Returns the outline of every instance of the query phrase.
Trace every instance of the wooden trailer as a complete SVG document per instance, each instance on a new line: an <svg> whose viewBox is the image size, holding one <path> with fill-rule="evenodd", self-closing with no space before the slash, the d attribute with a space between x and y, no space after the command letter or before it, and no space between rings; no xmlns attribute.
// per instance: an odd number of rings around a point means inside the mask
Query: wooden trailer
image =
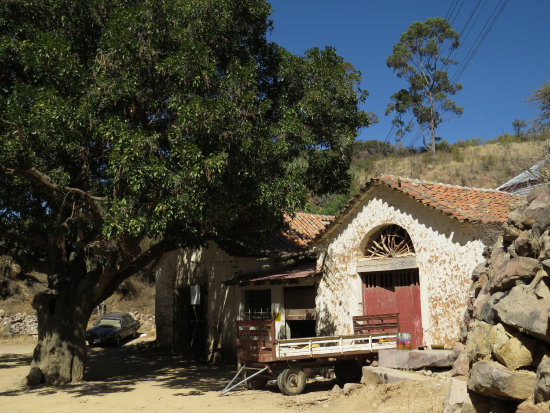
<svg viewBox="0 0 550 413"><path fill-rule="evenodd" d="M333 367L338 380L342 382L356 382L361 378L363 364L381 349L395 348L399 327L398 314L384 314L373 316L353 316L354 335L328 336L275 340L275 325L273 320L259 320L237 321L237 340L238 356L241 369L220 395L222 395L244 382L251 389L262 389L270 379L277 379L278 387L284 395L298 395L304 390L306 382L306 372L321 367ZM245 378L234 385L232 385L243 372Z"/></svg>

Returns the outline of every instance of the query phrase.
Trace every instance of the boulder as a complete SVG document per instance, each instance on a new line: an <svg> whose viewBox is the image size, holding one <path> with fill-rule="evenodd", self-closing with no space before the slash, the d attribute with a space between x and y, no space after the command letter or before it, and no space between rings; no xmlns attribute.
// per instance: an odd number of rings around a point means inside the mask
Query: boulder
<svg viewBox="0 0 550 413"><path fill-rule="evenodd" d="M454 342L452 347L453 357L454 359L458 358L461 354L465 352L465 345L460 342L456 341L458 342Z"/></svg>
<svg viewBox="0 0 550 413"><path fill-rule="evenodd" d="M491 328L489 335L489 341L491 348L492 353L494 353L496 349L508 342L510 339L511 335L507 333L502 324L499 323Z"/></svg>
<svg viewBox="0 0 550 413"><path fill-rule="evenodd" d="M550 410L547 409L543 407L535 405L532 401L528 400L527 400L519 404L517 408L516 413L549 413L550 411Z"/></svg>
<svg viewBox="0 0 550 413"><path fill-rule="evenodd" d="M493 347L493 357L510 370L516 370L522 367L528 366L533 363L534 356L536 349L536 343L535 339L512 337L502 345Z"/></svg>
<svg viewBox="0 0 550 413"><path fill-rule="evenodd" d="M355 383L345 383L343 387L343 391L344 395L349 395L353 392L364 387L364 385L363 384Z"/></svg>
<svg viewBox="0 0 550 413"><path fill-rule="evenodd" d="M504 291L509 289L516 285L516 281L520 280L524 282L530 281L534 276L537 271L541 268L537 259L526 257L517 257L509 260L499 267L497 268L489 282L489 292Z"/></svg>
<svg viewBox="0 0 550 413"><path fill-rule="evenodd" d="M514 226L513 225L505 224L504 227L503 239L508 242L512 242L521 235L521 231Z"/></svg>
<svg viewBox="0 0 550 413"><path fill-rule="evenodd" d="M531 204L536 201L537 206L541 206L543 207L550 204L550 187L547 186L543 187L537 188L531 191L527 196L527 204Z"/></svg>
<svg viewBox="0 0 550 413"><path fill-rule="evenodd" d="M548 204L537 214L535 222L532 228L533 237L539 237L550 225L550 205Z"/></svg>
<svg viewBox="0 0 550 413"><path fill-rule="evenodd" d="M494 306L505 294L502 292L496 292L490 295L483 303L477 314L477 318L487 323L492 325L496 323L495 315Z"/></svg>
<svg viewBox="0 0 550 413"><path fill-rule="evenodd" d="M456 379L452 379L449 385L449 389L445 398L444 405L444 413L456 413L475 412L473 405L467 390L467 383L464 381Z"/></svg>
<svg viewBox="0 0 550 413"><path fill-rule="evenodd" d="M508 214L507 221L507 225L511 225L514 226L520 230L524 230L524 226L522 223L525 219L526 218L525 213L525 209L527 208L518 208L513 210Z"/></svg>
<svg viewBox="0 0 550 413"><path fill-rule="evenodd" d="M339 387L338 384L335 384L331 390L329 394L331 395L329 396L335 397L340 395L344 393L343 392L342 388Z"/></svg>
<svg viewBox="0 0 550 413"><path fill-rule="evenodd" d="M538 258L540 260L547 260L550 256L550 234L547 230L540 238L540 250ZM544 265L543 263L543 267L544 269Z"/></svg>
<svg viewBox="0 0 550 413"><path fill-rule="evenodd" d="M533 394L536 381L536 374L529 371L510 371L503 366L495 362L482 360L475 363L472 367L468 380L468 389L477 393L491 397L502 399L523 401L527 399Z"/></svg>
<svg viewBox="0 0 550 413"><path fill-rule="evenodd" d="M377 386L380 384L382 384L382 380L380 379L379 375L374 372L370 370L362 369L362 377L360 383L364 385L372 385Z"/></svg>
<svg viewBox="0 0 550 413"><path fill-rule="evenodd" d="M465 351L458 356L453 364L453 367L451 372L451 376L464 376L468 375L469 369L469 360L467 355Z"/></svg>
<svg viewBox="0 0 550 413"><path fill-rule="evenodd" d="M535 286L531 285L518 285L514 287L494 305L495 316L503 323L521 331L529 335L550 343L548 320L550 313L550 298L545 298L550 295L550 291L545 280L549 277L545 277L538 280Z"/></svg>
<svg viewBox="0 0 550 413"><path fill-rule="evenodd" d="M537 369L536 376L536 382L535 386L534 391L535 402L539 403L541 402L545 402L550 400L550 358L545 358L539 365Z"/></svg>
<svg viewBox="0 0 550 413"><path fill-rule="evenodd" d="M492 326L482 321L475 320L471 329L467 336L466 347L466 353L469 359L473 362L480 360L487 360L491 358L491 345L489 339L490 333Z"/></svg>
<svg viewBox="0 0 550 413"><path fill-rule="evenodd" d="M525 257L532 256L534 252L530 241L530 237L531 233L528 231L524 231L515 239L514 243L514 247L516 252L518 256Z"/></svg>

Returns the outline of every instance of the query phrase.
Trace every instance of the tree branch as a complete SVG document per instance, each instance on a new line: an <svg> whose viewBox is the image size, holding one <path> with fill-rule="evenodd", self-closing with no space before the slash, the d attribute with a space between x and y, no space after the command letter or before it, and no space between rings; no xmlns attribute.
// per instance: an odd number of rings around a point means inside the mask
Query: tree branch
<svg viewBox="0 0 550 413"><path fill-rule="evenodd" d="M106 284L104 288L99 293L95 298L94 302L99 303L112 295L120 283L130 276L141 270L153 261L156 264L164 252L173 247L172 243L167 240L162 240L151 247L133 260L129 262L123 268L113 273L111 269L106 271L99 277L104 279L98 282L99 285Z"/></svg>
<svg viewBox="0 0 550 413"><path fill-rule="evenodd" d="M72 194L82 197L95 213L101 215L96 201L106 201L107 197L101 197L93 195L79 188L63 186L57 184L51 181L50 177L46 174L38 170L32 166L28 168L20 170L6 167L0 164L0 171L8 175L20 177L25 179L35 186L36 186L39 191L50 196L58 196Z"/></svg>

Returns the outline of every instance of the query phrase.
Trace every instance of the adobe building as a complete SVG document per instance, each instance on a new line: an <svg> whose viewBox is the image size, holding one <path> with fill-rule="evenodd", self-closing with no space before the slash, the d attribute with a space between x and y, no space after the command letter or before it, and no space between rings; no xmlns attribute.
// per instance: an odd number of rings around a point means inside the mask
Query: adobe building
<svg viewBox="0 0 550 413"><path fill-rule="evenodd" d="M309 244L335 217L304 213L297 213L292 217L287 218L288 228L271 239L264 245L247 246L238 250L228 246L222 247L213 242L201 248L177 249L164 254L155 270L156 282L155 312L158 342L163 346L187 355L211 358L216 351L221 351L226 359L233 359L236 355L236 319L274 319L278 338L301 337L315 335L315 297L319 276L315 270L315 254L310 251Z"/></svg>
<svg viewBox="0 0 550 413"><path fill-rule="evenodd" d="M501 224L506 220L510 207L522 198L516 195L494 190L470 188L388 176L382 176L370 180L362 190L348 206L313 243L317 250L317 272L322 273L316 293L316 335L352 334L352 316L391 313L399 313L400 331L412 333L413 347L451 344L460 336L460 324L466 309L472 272L477 265L484 261L483 252L486 247L493 245L501 231Z"/></svg>

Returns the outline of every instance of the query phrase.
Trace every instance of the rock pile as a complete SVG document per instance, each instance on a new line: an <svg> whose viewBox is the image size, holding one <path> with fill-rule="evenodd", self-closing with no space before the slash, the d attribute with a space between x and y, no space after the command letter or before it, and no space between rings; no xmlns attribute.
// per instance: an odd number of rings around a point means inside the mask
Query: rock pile
<svg viewBox="0 0 550 413"><path fill-rule="evenodd" d="M30 315L22 313L17 313L13 315L6 316L3 310L0 310L0 336L8 337L29 335L36 336L38 335L38 323L36 315ZM143 314L136 312L130 314L141 323L140 331L145 332L153 330L155 327L155 315Z"/></svg>
<svg viewBox="0 0 550 413"><path fill-rule="evenodd" d="M510 411L550 411L550 322L550 188L542 188L529 195L526 204L510 212L502 238L493 246L485 264L479 266L474 272L470 303L466 320L467 331L465 352L468 358L470 368L467 386L479 401L475 411L484 411L485 407L499 404L498 400L507 400Z"/></svg>
<svg viewBox="0 0 550 413"><path fill-rule="evenodd" d="M0 314L0 332L2 335L9 336L36 335L38 334L38 324L36 315L30 315L21 313L17 313L9 316L5 316L2 314Z"/></svg>

